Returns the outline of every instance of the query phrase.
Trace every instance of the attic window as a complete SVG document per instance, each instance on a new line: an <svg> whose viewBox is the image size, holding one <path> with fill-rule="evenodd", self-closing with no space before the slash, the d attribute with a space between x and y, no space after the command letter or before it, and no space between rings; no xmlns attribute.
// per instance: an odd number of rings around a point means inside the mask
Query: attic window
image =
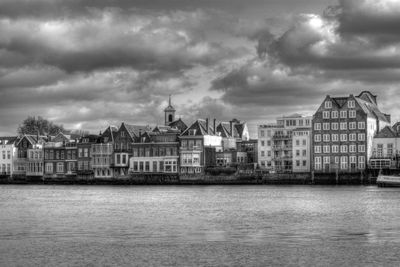
<svg viewBox="0 0 400 267"><path fill-rule="evenodd" d="M193 136L196 135L196 129L190 129L189 131L189 135Z"/></svg>
<svg viewBox="0 0 400 267"><path fill-rule="evenodd" d="M350 100L349 102L348 100L348 108L355 108L355 101L354 100Z"/></svg>
<svg viewBox="0 0 400 267"><path fill-rule="evenodd" d="M325 108L329 109L332 108L332 102L330 101L325 101Z"/></svg>

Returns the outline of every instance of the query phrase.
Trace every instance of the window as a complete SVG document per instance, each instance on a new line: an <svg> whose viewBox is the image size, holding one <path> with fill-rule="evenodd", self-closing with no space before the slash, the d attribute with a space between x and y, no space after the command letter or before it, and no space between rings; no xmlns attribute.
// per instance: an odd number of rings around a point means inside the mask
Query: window
<svg viewBox="0 0 400 267"><path fill-rule="evenodd" d="M340 111L340 118L347 118L347 111Z"/></svg>
<svg viewBox="0 0 400 267"><path fill-rule="evenodd" d="M348 149L347 145L341 145L340 148L340 152L343 153L347 153Z"/></svg>
<svg viewBox="0 0 400 267"><path fill-rule="evenodd" d="M53 173L53 163L46 163L45 168L46 173Z"/></svg>
<svg viewBox="0 0 400 267"><path fill-rule="evenodd" d="M361 141L365 141L365 134L363 133L359 133L358 136L358 140Z"/></svg>
<svg viewBox="0 0 400 267"><path fill-rule="evenodd" d="M120 135L121 137L125 137L125 132L123 131L121 131Z"/></svg>
<svg viewBox="0 0 400 267"><path fill-rule="evenodd" d="M349 129L351 130L355 130L356 128L356 122L349 122Z"/></svg>
<svg viewBox="0 0 400 267"><path fill-rule="evenodd" d="M314 130L321 130L321 123L315 123L314 126Z"/></svg>
<svg viewBox="0 0 400 267"><path fill-rule="evenodd" d="M261 157L264 157L265 155L265 151L261 151Z"/></svg>
<svg viewBox="0 0 400 267"><path fill-rule="evenodd" d="M300 140L296 140L296 146L299 146L300 144Z"/></svg>
<svg viewBox="0 0 400 267"><path fill-rule="evenodd" d="M365 145L358 145L358 152L365 152Z"/></svg>
<svg viewBox="0 0 400 267"><path fill-rule="evenodd" d="M353 100L349 100L348 103L348 108L355 108L355 101Z"/></svg>
<svg viewBox="0 0 400 267"><path fill-rule="evenodd" d="M339 124L335 122L334 124L333 122L331 126L332 130L338 130L339 129L338 125Z"/></svg>
<svg viewBox="0 0 400 267"><path fill-rule="evenodd" d="M356 110L349 110L349 118L356 118Z"/></svg>
<svg viewBox="0 0 400 267"><path fill-rule="evenodd" d="M348 169L348 165L347 156L342 156L341 159L341 169Z"/></svg>
<svg viewBox="0 0 400 267"><path fill-rule="evenodd" d="M378 157L382 157L383 151L383 144L378 144L377 147L377 155Z"/></svg>
<svg viewBox="0 0 400 267"><path fill-rule="evenodd" d="M324 145L323 148L323 153L330 153L330 146L328 145Z"/></svg>
<svg viewBox="0 0 400 267"><path fill-rule="evenodd" d="M78 150L78 155L79 157L83 157L83 150L84 149L80 148Z"/></svg>
<svg viewBox="0 0 400 267"><path fill-rule="evenodd" d="M365 129L365 122L358 122L358 129Z"/></svg>
<svg viewBox="0 0 400 267"><path fill-rule="evenodd" d="M300 167L300 160L296 160L296 166L299 167Z"/></svg>
<svg viewBox="0 0 400 267"><path fill-rule="evenodd" d="M320 142L321 140L321 135L320 134L316 134L314 137L314 141L316 142Z"/></svg>
<svg viewBox="0 0 400 267"><path fill-rule="evenodd" d="M307 154L307 150L302 150L302 156L306 156Z"/></svg>
<svg viewBox="0 0 400 267"><path fill-rule="evenodd" d="M267 146L271 146L271 141L269 139L267 142Z"/></svg>
<svg viewBox="0 0 400 267"><path fill-rule="evenodd" d="M330 117L330 112L328 111L323 111L323 119L329 119Z"/></svg>
<svg viewBox="0 0 400 267"><path fill-rule="evenodd" d="M358 168L362 170L363 169L365 169L365 157L363 156L359 156L358 159L359 163L359 167Z"/></svg>
<svg viewBox="0 0 400 267"><path fill-rule="evenodd" d="M314 152L317 153L321 153L321 146L315 146L314 148Z"/></svg>
<svg viewBox="0 0 400 267"><path fill-rule="evenodd" d="M64 171L64 163L60 162L58 162L57 165L57 173L63 173Z"/></svg>
<svg viewBox="0 0 400 267"><path fill-rule="evenodd" d="M325 101L325 108L329 109L332 108L332 102L330 101Z"/></svg>
<svg viewBox="0 0 400 267"><path fill-rule="evenodd" d="M332 111L331 117L334 118L338 118L338 111Z"/></svg>
<svg viewBox="0 0 400 267"><path fill-rule="evenodd" d="M332 153L338 153L339 151L339 146L337 145L332 145Z"/></svg>
<svg viewBox="0 0 400 267"><path fill-rule="evenodd" d="M323 137L323 141L325 142L329 142L330 140L330 135L328 134L324 134Z"/></svg>
<svg viewBox="0 0 400 267"><path fill-rule="evenodd" d="M330 123L323 123L323 130L330 130Z"/></svg>
<svg viewBox="0 0 400 267"><path fill-rule="evenodd" d="M265 136L265 134L264 130L260 130L260 136L263 137Z"/></svg>
<svg viewBox="0 0 400 267"><path fill-rule="evenodd" d="M339 141L339 137L338 136L340 135L336 134L332 134L332 141L335 142Z"/></svg>
<svg viewBox="0 0 400 267"><path fill-rule="evenodd" d="M391 143L387 144L387 155L388 157L392 157L393 153L393 145L394 144Z"/></svg>
<svg viewBox="0 0 400 267"><path fill-rule="evenodd" d="M307 165L307 161L305 160L303 160L303 166L305 167Z"/></svg>
<svg viewBox="0 0 400 267"><path fill-rule="evenodd" d="M324 157L323 156L324 165L329 165L330 163L330 157L328 156Z"/></svg>
<svg viewBox="0 0 400 267"><path fill-rule="evenodd" d="M347 134L340 134L340 141L347 141Z"/></svg>
<svg viewBox="0 0 400 267"><path fill-rule="evenodd" d="M9 151L7 151L7 159L10 159L11 157L11 152Z"/></svg>
<svg viewBox="0 0 400 267"><path fill-rule="evenodd" d="M316 170L320 170L322 169L321 162L321 157L315 157L315 168Z"/></svg>
<svg viewBox="0 0 400 267"><path fill-rule="evenodd" d="M340 129L343 130L347 130L347 122L341 122L340 125Z"/></svg>
<svg viewBox="0 0 400 267"><path fill-rule="evenodd" d="M296 150L296 156L300 156L300 150Z"/></svg>
<svg viewBox="0 0 400 267"><path fill-rule="evenodd" d="M270 157L271 157L271 151L267 151L267 156Z"/></svg>
<svg viewBox="0 0 400 267"><path fill-rule="evenodd" d="M349 152L352 153L356 153L356 145L350 145L349 148Z"/></svg>
<svg viewBox="0 0 400 267"><path fill-rule="evenodd" d="M261 141L261 146L265 146L265 141Z"/></svg>
<svg viewBox="0 0 400 267"><path fill-rule="evenodd" d="M89 153L88 148L84 148L84 157L89 157Z"/></svg>
<svg viewBox="0 0 400 267"><path fill-rule="evenodd" d="M305 138L304 140L303 138L302 145L305 146L306 146L307 143Z"/></svg>
<svg viewBox="0 0 400 267"><path fill-rule="evenodd" d="M351 133L350 135L349 133L349 141L356 141L356 134L355 133Z"/></svg>

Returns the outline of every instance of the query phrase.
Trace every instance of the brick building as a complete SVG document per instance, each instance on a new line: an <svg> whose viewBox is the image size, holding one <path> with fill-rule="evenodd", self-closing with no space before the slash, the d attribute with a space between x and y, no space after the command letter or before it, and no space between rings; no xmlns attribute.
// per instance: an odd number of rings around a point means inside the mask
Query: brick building
<svg viewBox="0 0 400 267"><path fill-rule="evenodd" d="M324 100L314 115L312 125L312 146L311 150L312 156L312 170L316 172L359 172L365 170L368 161L372 155L373 138L379 130L390 124L390 116L381 112L378 107L377 102L377 96L367 91L363 91L357 96L351 95L343 97L332 97L328 95Z"/></svg>

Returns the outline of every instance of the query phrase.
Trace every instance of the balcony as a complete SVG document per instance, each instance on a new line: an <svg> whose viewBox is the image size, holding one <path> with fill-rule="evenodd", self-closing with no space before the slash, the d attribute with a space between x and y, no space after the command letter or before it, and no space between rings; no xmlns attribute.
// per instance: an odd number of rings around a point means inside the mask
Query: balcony
<svg viewBox="0 0 400 267"><path fill-rule="evenodd" d="M292 139L292 135L273 135L272 139L273 138L275 140L290 140Z"/></svg>
<svg viewBox="0 0 400 267"><path fill-rule="evenodd" d="M286 145L274 145L273 148L273 150L277 151L286 150L290 150L290 151L292 150L292 146Z"/></svg>

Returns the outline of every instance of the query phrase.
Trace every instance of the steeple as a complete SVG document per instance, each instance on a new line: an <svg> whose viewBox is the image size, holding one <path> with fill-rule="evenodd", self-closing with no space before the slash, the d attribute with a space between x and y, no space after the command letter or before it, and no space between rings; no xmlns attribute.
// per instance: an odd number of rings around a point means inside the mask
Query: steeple
<svg viewBox="0 0 400 267"><path fill-rule="evenodd" d="M176 111L173 107L171 103L171 95L169 95L169 97L168 106L164 109L165 115L165 125L167 126L172 122L175 120L175 111Z"/></svg>

